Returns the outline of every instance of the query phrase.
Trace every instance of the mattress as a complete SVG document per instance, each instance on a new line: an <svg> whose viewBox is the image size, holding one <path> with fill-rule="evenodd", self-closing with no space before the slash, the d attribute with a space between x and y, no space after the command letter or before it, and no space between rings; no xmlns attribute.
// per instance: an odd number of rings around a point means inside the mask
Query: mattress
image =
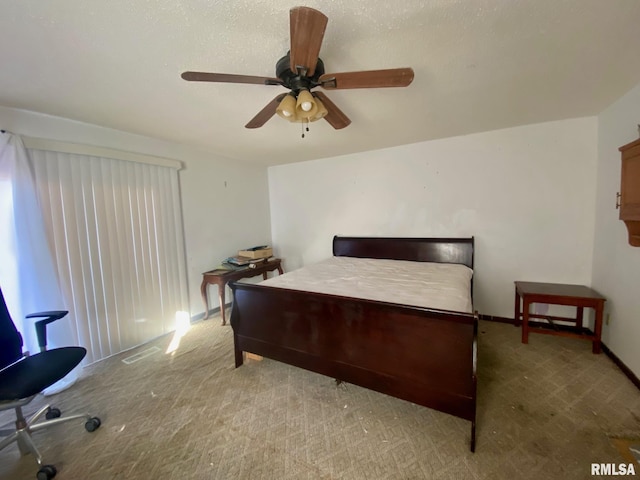
<svg viewBox="0 0 640 480"><path fill-rule="evenodd" d="M437 309L471 313L473 309L470 284L474 271L465 265L397 260L360 258L339 256L330 258L260 282L259 284L282 288L330 294Z"/></svg>

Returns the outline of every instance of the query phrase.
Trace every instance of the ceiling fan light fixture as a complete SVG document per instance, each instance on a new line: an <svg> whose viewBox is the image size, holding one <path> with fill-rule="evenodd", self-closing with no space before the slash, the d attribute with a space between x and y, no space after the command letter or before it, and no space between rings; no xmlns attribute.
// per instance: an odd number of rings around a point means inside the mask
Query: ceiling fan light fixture
<svg viewBox="0 0 640 480"><path fill-rule="evenodd" d="M314 96L314 100L315 100L317 106L317 110L316 115L312 118L309 120L313 122L321 119L325 117L328 113L328 111L323 102L318 98Z"/></svg>
<svg viewBox="0 0 640 480"><path fill-rule="evenodd" d="M301 119L308 120L312 119L317 113L318 108L316 100L313 96L310 91L306 89L303 89L299 91L297 98L296 109L297 118L298 117Z"/></svg>
<svg viewBox="0 0 640 480"><path fill-rule="evenodd" d="M276 110L276 112L280 117L290 121L295 121L296 111L296 101L295 97L291 94L287 94L281 101Z"/></svg>

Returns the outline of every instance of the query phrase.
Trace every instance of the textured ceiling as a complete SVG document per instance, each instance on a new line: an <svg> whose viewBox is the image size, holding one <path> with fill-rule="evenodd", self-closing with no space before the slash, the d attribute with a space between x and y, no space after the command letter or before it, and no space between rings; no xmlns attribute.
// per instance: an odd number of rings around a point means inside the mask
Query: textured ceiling
<svg viewBox="0 0 640 480"><path fill-rule="evenodd" d="M512 126L597 114L640 81L640 0L492 0L312 1L305 3L330 17L320 55L328 72L408 67L415 70L415 81L407 88L324 91L352 119L352 125L336 131L325 121L311 123L311 131L302 140L299 124L291 124L275 116L260 129L250 131L243 126L284 88L276 86L198 83L182 81L180 73L189 70L275 77L275 62L289 50L289 9L298 4L279 0L208 1L149 0L145 1L25 0L3 3L0 18L0 105L39 112L184 144L235 159L272 165L332 156Z"/></svg>

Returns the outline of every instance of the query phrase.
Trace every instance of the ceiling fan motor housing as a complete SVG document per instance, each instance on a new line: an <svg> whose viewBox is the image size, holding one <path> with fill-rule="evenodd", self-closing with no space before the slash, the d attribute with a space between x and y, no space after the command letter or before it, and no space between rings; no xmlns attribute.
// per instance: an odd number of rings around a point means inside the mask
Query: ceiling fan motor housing
<svg viewBox="0 0 640 480"><path fill-rule="evenodd" d="M319 58L316 65L314 75L311 77L304 75L305 71L296 72L292 72L290 68L290 54L288 53L276 63L276 76L281 79L285 87L290 89L297 95L302 89L310 90L315 87L320 85L319 78L325 73L323 61Z"/></svg>

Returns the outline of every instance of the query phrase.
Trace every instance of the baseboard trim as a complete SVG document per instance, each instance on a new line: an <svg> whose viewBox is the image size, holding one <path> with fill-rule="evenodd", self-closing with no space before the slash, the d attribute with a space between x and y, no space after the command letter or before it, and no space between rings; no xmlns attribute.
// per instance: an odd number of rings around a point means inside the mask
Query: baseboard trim
<svg viewBox="0 0 640 480"><path fill-rule="evenodd" d="M501 323L506 323L515 325L515 322L513 318L502 317L489 315L481 314L479 316L479 320L483 320Z"/></svg>
<svg viewBox="0 0 640 480"><path fill-rule="evenodd" d="M603 342L601 344L602 350L624 374L640 391L640 380L630 368ZM487 321L517 325L513 318L485 315L480 314L479 319ZM551 325L535 325L539 328L541 327L551 328ZM590 329L584 328L586 333L593 334L593 333Z"/></svg>
<svg viewBox="0 0 640 480"><path fill-rule="evenodd" d="M194 323L199 321L204 320L205 315L205 311L201 313L191 317L191 322ZM209 310L208 316L207 320L213 316L220 314L220 307L216 307L214 308ZM227 307L230 305L228 303Z"/></svg>
<svg viewBox="0 0 640 480"><path fill-rule="evenodd" d="M640 391L640 380L628 366L614 353L606 346L603 342L601 345L603 351Z"/></svg>

